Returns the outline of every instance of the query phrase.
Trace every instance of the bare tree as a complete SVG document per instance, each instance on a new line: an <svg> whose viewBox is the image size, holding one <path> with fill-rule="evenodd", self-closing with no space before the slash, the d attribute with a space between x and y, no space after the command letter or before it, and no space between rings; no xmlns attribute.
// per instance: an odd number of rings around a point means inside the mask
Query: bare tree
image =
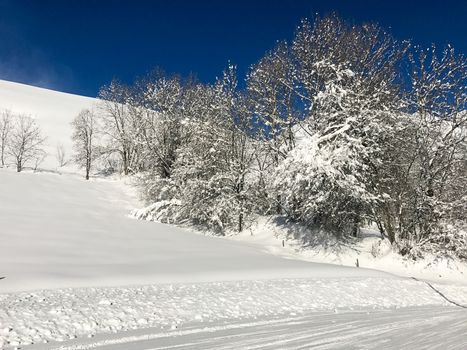
<svg viewBox="0 0 467 350"><path fill-rule="evenodd" d="M121 160L122 172L126 175L134 171L137 166L135 163L138 158L137 154L138 148L135 143L135 125L132 119L133 115L130 113L129 106L131 92L129 87L120 83L114 79L109 85L102 88L99 93L101 112L99 116L103 126L103 132L109 140L106 151L108 154L115 153L119 153Z"/></svg>
<svg viewBox="0 0 467 350"><path fill-rule="evenodd" d="M11 130L8 145L8 153L13 157L16 166L17 172L21 172L26 164L31 161L35 161L39 158L43 158L44 152L42 147L46 138L42 136L41 130L33 118L27 115L20 114L13 116L13 126Z"/></svg>
<svg viewBox="0 0 467 350"><path fill-rule="evenodd" d="M77 117L72 122L73 131L72 138L74 145L74 161L79 165L85 169L85 179L89 181L89 177L93 161L94 161L97 155L95 141L97 133L96 126L96 119L94 113L90 110L86 109L81 111Z"/></svg>
<svg viewBox="0 0 467 350"><path fill-rule="evenodd" d="M12 115L10 111L6 110L4 111L3 111L0 117L0 162L2 167L5 166L5 161L8 141L9 139L11 130L13 126L12 123Z"/></svg>

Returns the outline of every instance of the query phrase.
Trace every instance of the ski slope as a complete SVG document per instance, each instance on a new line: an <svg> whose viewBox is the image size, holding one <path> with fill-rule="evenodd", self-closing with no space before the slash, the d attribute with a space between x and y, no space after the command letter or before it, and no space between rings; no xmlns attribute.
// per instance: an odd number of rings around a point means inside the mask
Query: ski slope
<svg viewBox="0 0 467 350"><path fill-rule="evenodd" d="M40 166L50 169L54 169L58 167L58 163L55 157L57 145L62 144L66 151L67 159L72 155L72 146L71 137L72 131L70 124L74 117L77 116L82 109L90 109L95 107L97 103L97 99L55 91L31 86L23 84L0 80L0 112L6 109L18 114L25 114L34 118L37 122L46 138L44 150L49 154Z"/></svg>

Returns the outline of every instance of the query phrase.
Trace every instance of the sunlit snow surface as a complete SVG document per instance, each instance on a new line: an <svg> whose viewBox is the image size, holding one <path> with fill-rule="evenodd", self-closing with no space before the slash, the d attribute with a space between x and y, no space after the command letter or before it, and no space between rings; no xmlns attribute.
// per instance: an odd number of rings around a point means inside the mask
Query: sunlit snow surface
<svg viewBox="0 0 467 350"><path fill-rule="evenodd" d="M123 332L87 339L72 340L62 344L52 343L30 347L35 350L44 349L69 350L87 349L118 350L196 349L200 350L279 349L405 349L465 349L467 345L467 335L465 331L466 314L451 308L429 307L376 310L344 310L340 312L310 312L285 314L251 319L206 322L196 322L185 324L179 329L149 328L136 331Z"/></svg>
<svg viewBox="0 0 467 350"><path fill-rule="evenodd" d="M310 312L328 310L334 311L392 309L390 315L399 316L395 308L433 305L436 309L424 309L428 318L442 311L455 320L463 317L467 323L467 311L455 309L424 283L396 277L379 271L313 263L278 257L261 251L258 245L199 235L171 226L131 219L127 214L135 200L123 189L120 181L96 179L88 182L76 176L45 173L19 173L6 169L0 169L0 240L3 244L0 259L1 274L7 278L0 280L0 341L7 345L41 343L45 341L60 341L97 334L155 327L166 336L167 331L179 330L161 342L184 342L190 339L189 327L195 327L197 336L210 341L209 332L198 330L211 325L218 325L211 332L239 332L234 325L243 320L255 320L252 326L242 326L248 333L264 326L271 337L276 323L267 321L277 316L285 326L287 317L306 315L306 322L314 322ZM451 298L467 304L467 286L437 286ZM228 337L216 344L232 344ZM366 314L355 314L363 316L354 322L365 322ZM140 337L131 347L140 348ZM286 346L279 341L272 348ZM281 336L288 338L289 330ZM377 312L378 318L386 314Z"/></svg>
<svg viewBox="0 0 467 350"><path fill-rule="evenodd" d="M266 349L351 348L467 349L467 310L459 307L454 307L424 283L374 270L298 261L294 251L266 231L267 225L262 226L263 233L257 237L238 236L239 242L196 234L176 227L131 219L127 214L139 204L119 179L93 179L87 182L77 175L45 172L16 174L12 169L0 169L0 278L0 313L0 348L75 349ZM0 81L0 107L34 115L47 137L49 156L42 168L57 170L57 162L53 155L56 144L62 143L71 155L70 120L83 108L90 108L96 100L8 82ZM467 305L467 286L443 284L434 286L449 298L463 305Z"/></svg>
<svg viewBox="0 0 467 350"><path fill-rule="evenodd" d="M87 182L77 176L42 173L17 173L11 170L0 169L0 240L2 247L0 258L1 274L7 278L0 281L3 292L66 287L106 286L176 282L201 282L225 280L307 277L392 276L374 270L356 269L324 264L317 264L278 257L262 252L260 247L214 237L198 235L176 227L131 219L127 216L132 206L131 199L122 189L119 181L99 180Z"/></svg>

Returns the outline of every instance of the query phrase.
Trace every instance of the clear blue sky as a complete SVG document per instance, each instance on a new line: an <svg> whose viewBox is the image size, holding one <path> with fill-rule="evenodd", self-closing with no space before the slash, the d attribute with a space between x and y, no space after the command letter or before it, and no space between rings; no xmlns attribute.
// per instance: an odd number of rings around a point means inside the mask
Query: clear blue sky
<svg viewBox="0 0 467 350"><path fill-rule="evenodd" d="M114 76L127 82L158 65L167 71L184 74L195 73L201 81L210 82L223 70L229 60L238 65L242 79L248 67L257 60L279 40L292 38L295 28L301 18L312 17L316 13L324 15L334 10L345 18L356 22L374 21L391 30L394 35L401 39L412 39L417 43L428 45L432 42L442 45L450 43L461 53L467 54L467 0L424 1L398 0L323 0L319 1L291 0L278 1L272 0L225 1L137 0L118 1L114 0L0 0L0 78L84 95L95 96L100 86L109 82Z"/></svg>

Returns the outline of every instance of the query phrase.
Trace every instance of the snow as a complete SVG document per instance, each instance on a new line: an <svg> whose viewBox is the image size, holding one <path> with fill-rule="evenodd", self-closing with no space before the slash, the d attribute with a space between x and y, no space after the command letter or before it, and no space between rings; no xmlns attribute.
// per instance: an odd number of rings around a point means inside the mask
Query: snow
<svg viewBox="0 0 467 350"><path fill-rule="evenodd" d="M22 114L26 114L34 118L37 122L42 131L44 136L47 137L45 151L49 154L40 167L52 169L58 168L58 162L55 157L57 145L62 144L65 150L67 159L72 155L72 144L71 137L72 131L70 124L73 118L77 116L82 109L91 109L97 104L98 100L93 98L59 92L12 82L0 80L0 111L7 109L14 113Z"/></svg>
<svg viewBox="0 0 467 350"><path fill-rule="evenodd" d="M293 317L320 311L339 313L356 309L362 312L372 312L376 310L394 310L402 307L431 306L445 312L449 304L423 283L405 279L397 279L390 283L382 278L364 278L306 279L289 279L258 281L219 282L188 284L173 284L131 287L63 289L4 295L0 299L5 311L0 312L0 318L7 328L2 335L12 343L36 343L53 340L62 341L77 338L84 339L87 335L118 333L124 331L152 327L164 332L177 329L185 333L190 326L210 326L223 323L227 325L246 319L259 321L276 317ZM467 286L456 291L467 294ZM467 320L467 315L462 312L463 320Z"/></svg>
<svg viewBox="0 0 467 350"><path fill-rule="evenodd" d="M169 329L151 328L114 334L108 334L86 339L77 339L62 343L51 343L27 348L33 350L53 349L57 350L110 349L114 350L169 349L197 349L202 350L217 349L230 350L245 349L373 349L465 349L467 342L467 335L465 331L466 314L456 309L430 306L424 307L401 309L369 310L333 312L307 312L299 315L291 314L254 319L236 320L229 323L221 321L208 324L193 323L185 325L182 329Z"/></svg>
<svg viewBox="0 0 467 350"><path fill-rule="evenodd" d="M17 173L11 170L0 169L0 213L0 239L3 251L0 257L1 275L7 278L0 282L3 292L65 287L108 286L149 283L190 282L248 279L359 276L390 276L378 271L350 268L285 259L261 252L260 247L243 243L238 243L214 237L195 235L186 230L167 225L131 219L127 216L134 204L134 199L123 190L119 181L99 180L87 182L77 176L42 173Z"/></svg>
<svg viewBox="0 0 467 350"><path fill-rule="evenodd" d="M306 262L269 254L262 245L194 234L181 228L131 219L127 214L138 204L119 179L97 179L86 181L77 176L48 173L17 173L9 169L0 169L0 240L3 244L0 259L1 275L7 277L0 281L0 344L27 344L48 341L64 341L71 338L150 327L161 327L165 332L195 322L202 324L255 318L259 320L273 316L301 314L313 311L395 308L431 305L445 306L449 303L423 282L398 277L376 270ZM467 303L467 286L437 286L446 296L460 303Z"/></svg>
<svg viewBox="0 0 467 350"><path fill-rule="evenodd" d="M456 308L426 283L372 269L376 268L405 276L415 276L439 282L431 284L450 300L467 306L466 270L464 265L447 266L446 260L430 266L409 264L381 245L376 258L371 254L378 238L371 235L349 247L319 245L303 247L299 232L290 226L280 226L264 219L240 235L227 239L201 235L191 230L130 218L130 212L141 205L125 180L117 178L95 178L86 182L80 175L56 173L55 147L59 143L64 144L67 155L71 155L70 122L83 108L92 108L96 100L0 80L0 107L34 116L47 137L49 155L42 167L51 171L17 173L10 169L0 169L0 277L6 277L0 280L0 349L35 343L30 349L67 349L216 348L354 348L369 347L388 348L467 347L464 329L467 319L464 309ZM361 267L354 268L357 257Z"/></svg>
<svg viewBox="0 0 467 350"><path fill-rule="evenodd" d="M232 234L227 238L256 245L269 253L291 259L297 259L314 262L334 264L344 266L356 266L357 258L360 267L385 271L399 276L412 277L445 284L467 285L467 265L457 260L426 255L425 259L415 261L406 259L394 251L387 240L382 240L380 235L375 228L362 229L360 237L352 240L341 242L331 237L315 237L311 239L307 238L308 231L299 225L291 223L285 223L281 217L259 217L250 227L241 234ZM281 245L284 240L284 247Z"/></svg>

